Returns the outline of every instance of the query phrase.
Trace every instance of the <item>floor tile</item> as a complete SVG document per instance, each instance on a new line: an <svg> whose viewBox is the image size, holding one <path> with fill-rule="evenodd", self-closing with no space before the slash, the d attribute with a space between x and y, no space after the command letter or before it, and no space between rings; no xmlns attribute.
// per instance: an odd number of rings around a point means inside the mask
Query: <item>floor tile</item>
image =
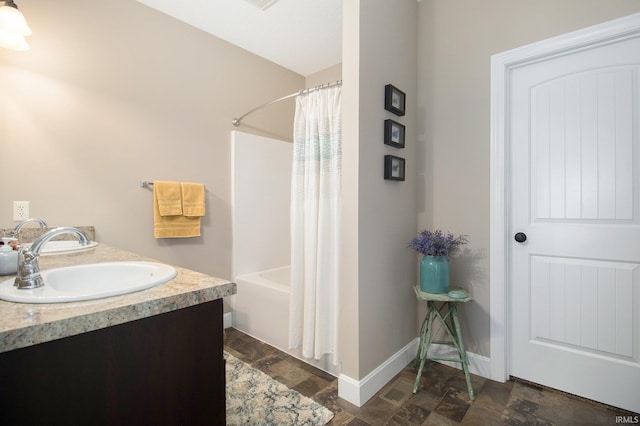
<svg viewBox="0 0 640 426"><path fill-rule="evenodd" d="M615 421L615 417L612 418L611 414L602 410L601 408L589 402L583 402L581 401L574 404L573 417L573 421L577 424L588 426L594 425L606 425L611 423L611 419Z"/></svg>
<svg viewBox="0 0 640 426"><path fill-rule="evenodd" d="M395 380L391 381L380 393L380 398L397 406L401 406L413 395L412 391L414 382L402 376L398 376Z"/></svg>
<svg viewBox="0 0 640 426"><path fill-rule="evenodd" d="M417 425L422 424L427 418L431 414L430 410L419 405L417 405L407 402L409 403L404 404L398 413L393 416L396 417L401 418L409 422L408 424Z"/></svg>
<svg viewBox="0 0 640 426"><path fill-rule="evenodd" d="M305 396L310 397L316 394L324 389L328 388L331 382L312 374L312 375L292 388Z"/></svg>
<svg viewBox="0 0 640 426"><path fill-rule="evenodd" d="M466 392L462 392L456 389L450 388L450 389L434 410L436 413L444 417L459 423L463 420L470 406Z"/></svg>
<svg viewBox="0 0 640 426"><path fill-rule="evenodd" d="M500 417L509 400L513 386L513 382L500 383L489 380L487 380L481 388L477 389L476 394L476 399L473 405L478 405L485 409L493 412Z"/></svg>
<svg viewBox="0 0 640 426"><path fill-rule="evenodd" d="M496 415L496 413L485 408L477 405L472 405L469 409L461 422L461 425L466 426L499 426L503 424L500 419L500 415Z"/></svg>
<svg viewBox="0 0 640 426"><path fill-rule="evenodd" d="M361 419L366 421L371 424L383 425L395 414L401 409L401 408L378 397L375 397L370 400L362 407L357 410L356 416Z"/></svg>
<svg viewBox="0 0 640 426"><path fill-rule="evenodd" d="M460 425L460 423L450 419L442 416L434 412L429 415L427 419L421 426L455 426Z"/></svg>
<svg viewBox="0 0 640 426"><path fill-rule="evenodd" d="M265 372L267 372L281 382L291 388L295 387L312 376L312 374L301 368L296 360L290 358L286 358L266 368Z"/></svg>
<svg viewBox="0 0 640 426"><path fill-rule="evenodd" d="M415 405L429 411L433 411L441 401L444 395L435 396L431 394L426 392L422 392L419 391L407 401L407 404Z"/></svg>
<svg viewBox="0 0 640 426"><path fill-rule="evenodd" d="M348 426L373 426L373 425L369 423L358 418L354 418L353 420L348 423Z"/></svg>
<svg viewBox="0 0 640 426"><path fill-rule="evenodd" d="M344 412L340 412L335 414L334 418L331 420L330 424L333 426L345 426L350 424L355 418L354 416L348 413Z"/></svg>

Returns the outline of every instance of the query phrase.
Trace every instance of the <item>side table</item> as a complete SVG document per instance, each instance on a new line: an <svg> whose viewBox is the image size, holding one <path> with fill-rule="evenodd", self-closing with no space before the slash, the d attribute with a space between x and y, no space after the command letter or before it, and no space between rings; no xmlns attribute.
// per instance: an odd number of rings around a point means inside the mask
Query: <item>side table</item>
<svg viewBox="0 0 640 426"><path fill-rule="evenodd" d="M474 300L463 290L456 290L457 297L452 297L447 294L437 294L424 292L416 285L414 289L418 300L427 302L427 312L421 327L419 348L415 363L419 363L419 367L413 390L414 395L419 387L422 372L426 360L447 361L460 363L465 375L470 401L475 399L472 387L469 372L467 355L464 347L457 310L457 303L464 303ZM448 345L455 347L458 356L454 358L448 357L429 356L428 351L431 343ZM438 325L443 328L451 340L433 340L438 330L433 329Z"/></svg>

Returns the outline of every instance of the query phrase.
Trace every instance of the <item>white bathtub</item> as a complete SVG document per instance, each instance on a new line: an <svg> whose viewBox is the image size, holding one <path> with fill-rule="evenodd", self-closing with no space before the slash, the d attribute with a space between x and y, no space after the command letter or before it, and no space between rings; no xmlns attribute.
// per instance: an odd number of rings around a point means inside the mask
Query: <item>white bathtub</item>
<svg viewBox="0 0 640 426"><path fill-rule="evenodd" d="M289 290L290 284L290 267L286 266L264 271L243 275L236 277L237 293L234 297L233 306L233 321L234 327L295 357L337 376L339 372L338 367L332 365L327 356L319 360L312 360L301 357L301 351L288 349Z"/></svg>
<svg viewBox="0 0 640 426"><path fill-rule="evenodd" d="M288 346L288 332L290 267L287 266L266 271L238 276L235 281L237 285L237 293L234 297L233 316L234 327L246 333L282 350Z"/></svg>

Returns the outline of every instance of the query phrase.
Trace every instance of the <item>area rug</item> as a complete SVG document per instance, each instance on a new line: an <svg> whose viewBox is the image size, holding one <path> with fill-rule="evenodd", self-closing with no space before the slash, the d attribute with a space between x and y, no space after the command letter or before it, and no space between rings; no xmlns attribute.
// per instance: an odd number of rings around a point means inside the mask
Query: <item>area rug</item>
<svg viewBox="0 0 640 426"><path fill-rule="evenodd" d="M225 351L224 355L226 362L226 403L227 425L324 425L332 419L334 414L329 410L311 399L275 380L266 374L250 366Z"/></svg>

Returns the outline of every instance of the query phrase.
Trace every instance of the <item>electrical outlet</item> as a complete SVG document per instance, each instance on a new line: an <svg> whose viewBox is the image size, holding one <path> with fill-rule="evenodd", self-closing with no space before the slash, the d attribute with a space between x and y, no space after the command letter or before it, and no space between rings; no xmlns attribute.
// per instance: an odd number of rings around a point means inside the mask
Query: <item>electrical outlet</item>
<svg viewBox="0 0 640 426"><path fill-rule="evenodd" d="M13 221L21 221L25 220L29 218L29 201L13 201Z"/></svg>

